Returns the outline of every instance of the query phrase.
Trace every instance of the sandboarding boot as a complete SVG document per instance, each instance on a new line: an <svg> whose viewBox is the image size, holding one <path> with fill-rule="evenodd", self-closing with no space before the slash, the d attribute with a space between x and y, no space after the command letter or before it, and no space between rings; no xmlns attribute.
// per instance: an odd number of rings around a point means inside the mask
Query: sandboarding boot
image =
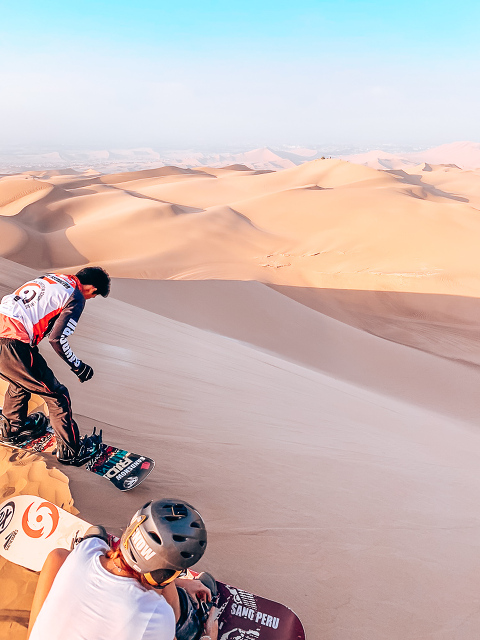
<svg viewBox="0 0 480 640"><path fill-rule="evenodd" d="M199 575L197 579L210 589L212 597L212 601L207 603L201 602L194 602L183 588L177 587L180 605L180 617L176 625L176 640L198 640L202 635L204 630L204 626L209 614L211 608L216 605L218 598L218 592L215 579L208 572L204 572Z"/></svg>
<svg viewBox="0 0 480 640"><path fill-rule="evenodd" d="M57 441L57 460L62 464L77 466L81 466L85 464L100 453L102 444L102 429L98 434L95 427L91 436L85 436L81 439L79 448L77 452L72 451L70 447L60 440Z"/></svg>
<svg viewBox="0 0 480 640"><path fill-rule="evenodd" d="M0 442L4 442L5 444L18 445L28 440L34 440L45 435L49 421L47 417L42 412L35 412L28 416L23 427L16 430L11 428L8 420L0 413Z"/></svg>

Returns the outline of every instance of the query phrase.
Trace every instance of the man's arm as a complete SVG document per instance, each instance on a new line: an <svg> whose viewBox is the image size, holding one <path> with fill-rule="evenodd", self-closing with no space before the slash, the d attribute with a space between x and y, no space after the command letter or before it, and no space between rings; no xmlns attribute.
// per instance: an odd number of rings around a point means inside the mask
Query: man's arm
<svg viewBox="0 0 480 640"><path fill-rule="evenodd" d="M68 550L59 548L50 552L41 570L34 597L31 610L27 636L27 640L30 636L31 631L44 602L47 597L57 573L70 553Z"/></svg>
<svg viewBox="0 0 480 640"><path fill-rule="evenodd" d="M177 578L175 581L165 586L160 592L173 609L175 614L175 618L178 623L181 613L177 587L182 587L189 594L196 604L197 608L200 601L207 602L211 601L211 591L199 580L188 578Z"/></svg>
<svg viewBox="0 0 480 640"><path fill-rule="evenodd" d="M179 620L181 613L180 601L178 596L177 585L187 590L190 595L198 600L211 601L211 593L209 589L198 580L188 578L186 579L178 579L166 586L161 592L165 599L174 611L176 623ZM211 640L217 640L218 634L218 623L216 619L217 609L213 606L210 611L208 618L205 624L202 636L205 636Z"/></svg>
<svg viewBox="0 0 480 640"><path fill-rule="evenodd" d="M205 602L210 602L212 598L210 589L203 584L199 579L185 578L177 578L175 581L175 585L184 589L191 596L198 607L198 602L202 601Z"/></svg>
<svg viewBox="0 0 480 640"><path fill-rule="evenodd" d="M52 347L57 353L70 367L82 383L93 376L93 369L78 358L70 347L68 338L72 335L85 306L85 298L79 290L76 288L69 301L60 314L53 325L49 340Z"/></svg>

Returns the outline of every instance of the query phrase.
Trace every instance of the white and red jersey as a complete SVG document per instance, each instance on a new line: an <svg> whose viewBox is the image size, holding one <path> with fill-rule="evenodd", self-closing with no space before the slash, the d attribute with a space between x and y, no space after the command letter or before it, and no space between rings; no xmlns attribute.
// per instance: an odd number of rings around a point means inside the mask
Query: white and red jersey
<svg viewBox="0 0 480 640"><path fill-rule="evenodd" d="M46 274L26 283L11 294L4 296L0 304L0 338L14 339L29 343L34 347L50 332L49 340L55 350L72 368L78 367L80 362L71 349L68 342L68 336L72 334L85 305L85 299L81 290L81 285L76 276L61 274Z"/></svg>

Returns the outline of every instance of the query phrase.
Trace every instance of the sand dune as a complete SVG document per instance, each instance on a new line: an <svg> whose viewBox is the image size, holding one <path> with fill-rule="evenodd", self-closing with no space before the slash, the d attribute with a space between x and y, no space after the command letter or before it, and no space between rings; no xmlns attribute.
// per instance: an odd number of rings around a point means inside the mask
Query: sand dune
<svg viewBox="0 0 480 640"><path fill-rule="evenodd" d="M180 278L195 271L203 277L206 261L200 245L208 242L199 230L212 218L224 229L217 234L226 253L233 253L232 259L221 259L215 268L208 266L208 277L223 278L225 269L237 279L253 278L278 285L288 281L335 288L395 290L442 293L446 290L475 296L476 210L480 204L477 174L439 165L418 165L403 170L379 171L338 161L317 161L277 173L258 174L236 168L199 171L170 168L112 176L52 176L52 183L18 176L0 180L2 255L39 269L76 266L89 261L104 261L115 276ZM238 259L237 246L252 232L252 224L258 231L253 254L246 249ZM176 264L172 266L168 248L176 245L174 236L181 237L182 252L176 251ZM115 261L103 255L114 245ZM239 229L237 213L248 219ZM135 234L126 241L133 226ZM211 239L211 229L203 235ZM182 213L197 214L185 218ZM252 246L247 237L245 247ZM24 201L34 196L35 202Z"/></svg>
<svg viewBox="0 0 480 640"><path fill-rule="evenodd" d="M36 175L59 175L93 168L104 173L151 169L156 170L160 166L172 166L187 168L219 167L246 164L251 168L261 170L278 170L301 164L307 160L326 155L323 150L288 147L274 150L265 147L244 151L225 150L220 152L202 151L190 149L174 150L142 148L90 150L82 149L61 150L53 153L24 153L22 149L13 154L5 150L0 156L0 170L8 174L18 170L42 168Z"/></svg>
<svg viewBox="0 0 480 640"><path fill-rule="evenodd" d="M477 295L477 236L479 226L477 212L480 202L477 175L451 168L417 166L418 172L401 170L381 171L336 160L320 160L279 172L258 173L232 169L214 173L170 168L113 176L69 177L67 183L51 185L40 199L35 191L35 202L24 204L21 197L8 204L8 216L2 217L2 256L38 269L73 267L86 263L101 262L117 277L253 279L271 283L320 287ZM11 178L0 180L0 197L11 192Z"/></svg>
<svg viewBox="0 0 480 640"><path fill-rule="evenodd" d="M448 166L469 170L480 168L480 144L478 143L464 141L445 144L432 148L416 152L398 154L388 153L382 150L374 150L364 153L342 156L343 159L378 169L403 169L423 163Z"/></svg>
<svg viewBox="0 0 480 640"><path fill-rule="evenodd" d="M81 432L100 425L107 441L135 450L146 449L158 462L153 475L137 490L124 495L81 469L62 468L81 516L118 531L139 504L156 495L182 496L203 511L210 531L209 549L202 564L221 578L285 603L299 613L310 637L333 640L446 638L477 640L479 627L478 596L480 592L479 433L480 342L478 332L480 254L478 248L480 194L477 173L431 162L382 171L337 160L319 160L278 172L251 171L242 166L188 170L171 167L116 175L43 175L40 189L25 192L19 183L36 184L37 178L19 176L0 179L0 295L41 271L58 268L70 271L84 264L103 264L114 277L111 298L89 301L71 345L95 369L94 380L82 386L45 344L41 349L70 391ZM25 492L32 462L14 469L14 491ZM25 612L29 598L17 606L13 598L7 608ZM21 624L12 630L12 637L22 638ZM49 458L46 472L59 476Z"/></svg>

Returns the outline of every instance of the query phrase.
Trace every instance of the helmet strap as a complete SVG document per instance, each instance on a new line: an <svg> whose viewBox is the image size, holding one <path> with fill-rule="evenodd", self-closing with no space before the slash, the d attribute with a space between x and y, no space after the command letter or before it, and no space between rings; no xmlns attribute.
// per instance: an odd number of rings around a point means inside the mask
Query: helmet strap
<svg viewBox="0 0 480 640"><path fill-rule="evenodd" d="M140 517L136 517L126 530L125 533L125 537L122 543L126 551L128 548L128 542L131 537L137 528L148 518L144 515Z"/></svg>

